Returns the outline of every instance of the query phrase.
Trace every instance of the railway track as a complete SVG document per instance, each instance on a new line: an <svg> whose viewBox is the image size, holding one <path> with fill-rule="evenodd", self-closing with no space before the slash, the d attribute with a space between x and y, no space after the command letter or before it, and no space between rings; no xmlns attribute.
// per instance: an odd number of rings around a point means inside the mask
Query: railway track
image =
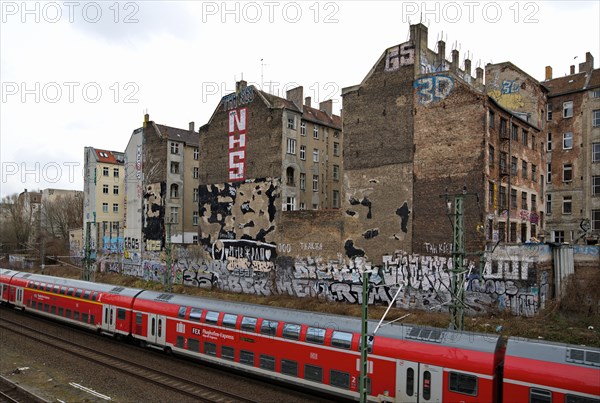
<svg viewBox="0 0 600 403"><path fill-rule="evenodd" d="M168 374L152 368L78 344L74 342L65 340L55 336L41 333L35 329L3 317L0 327L7 330L73 355L121 372L167 389L172 390L202 402L235 403L259 403L259 400L254 400L226 391L221 390L214 387Z"/></svg>
<svg viewBox="0 0 600 403"><path fill-rule="evenodd" d="M0 402L13 403L31 402L40 403L47 403L49 402L37 396L31 392L23 388L17 384L4 377L0 376Z"/></svg>

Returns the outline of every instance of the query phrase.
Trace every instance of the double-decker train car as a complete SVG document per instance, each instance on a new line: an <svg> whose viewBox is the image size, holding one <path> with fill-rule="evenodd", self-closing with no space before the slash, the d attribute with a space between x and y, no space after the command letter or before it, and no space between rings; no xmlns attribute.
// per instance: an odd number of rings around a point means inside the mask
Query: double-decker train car
<svg viewBox="0 0 600 403"><path fill-rule="evenodd" d="M66 322L116 335L126 335L146 345L336 396L358 400L358 383L360 372L360 319L354 318L166 293L10 271L0 270L0 280L3 302ZM507 347L499 335L469 333L415 326L393 324L379 329L374 337L369 337L368 374L368 401L391 402L539 402L600 403L600 350L528 340L509 339ZM370 321L368 331L373 332L377 323Z"/></svg>

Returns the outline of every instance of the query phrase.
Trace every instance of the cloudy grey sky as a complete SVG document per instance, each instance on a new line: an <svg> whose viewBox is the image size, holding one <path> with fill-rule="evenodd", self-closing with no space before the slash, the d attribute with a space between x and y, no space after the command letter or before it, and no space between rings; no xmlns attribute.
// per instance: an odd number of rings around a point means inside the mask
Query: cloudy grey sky
<svg viewBox="0 0 600 403"><path fill-rule="evenodd" d="M313 103L333 98L338 111L341 106L340 89L360 82L386 48L408 40L409 24L421 21L429 27L429 47L433 49L438 39L446 40L447 55L454 48L459 49L461 61L469 54L474 68L492 62L511 61L540 81L544 79L544 66L552 65L555 77L567 75L570 65L583 61L588 50L595 58L595 67L600 66L600 0L580 1L250 1L120 1L26 2L1 0L0 77L2 85L0 112L0 195L4 196L27 189L59 188L82 189L83 146L123 151L133 130L141 126L145 111L158 123L184 128L193 120L197 127L206 123L222 96L233 90L235 81L242 78L270 92L284 96L285 90L303 84L305 95L313 97Z"/></svg>

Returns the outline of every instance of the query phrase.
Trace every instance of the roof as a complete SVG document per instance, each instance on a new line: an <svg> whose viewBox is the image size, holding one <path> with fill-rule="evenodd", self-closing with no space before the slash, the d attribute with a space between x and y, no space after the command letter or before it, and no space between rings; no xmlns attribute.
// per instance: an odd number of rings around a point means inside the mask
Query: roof
<svg viewBox="0 0 600 403"><path fill-rule="evenodd" d="M160 136L172 140L177 141L181 141L189 145L198 146L199 144L199 134L193 131L181 129L160 124L155 124Z"/></svg>
<svg viewBox="0 0 600 403"><path fill-rule="evenodd" d="M121 152L106 150L90 147L93 151L97 162L104 163L119 165L124 164L124 154Z"/></svg>
<svg viewBox="0 0 600 403"><path fill-rule="evenodd" d="M591 347L572 345L542 341L538 342L534 340L521 339L511 337L508 342L506 354L507 357L511 356L557 363L581 365L588 367L595 367L600 368L600 349Z"/></svg>
<svg viewBox="0 0 600 403"><path fill-rule="evenodd" d="M591 75L586 72L581 72L574 74L545 81L541 83L549 90L549 95L550 97L569 93L581 91L600 86L600 69L596 69L591 72Z"/></svg>

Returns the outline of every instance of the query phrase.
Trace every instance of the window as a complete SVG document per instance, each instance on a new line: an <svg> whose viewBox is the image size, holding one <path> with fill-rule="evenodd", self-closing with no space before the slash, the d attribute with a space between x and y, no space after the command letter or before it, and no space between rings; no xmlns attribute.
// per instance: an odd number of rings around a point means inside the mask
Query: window
<svg viewBox="0 0 600 403"><path fill-rule="evenodd" d="M521 205L523 210L528 210L528 195L526 192L522 192L521 194L522 196Z"/></svg>
<svg viewBox="0 0 600 403"><path fill-rule="evenodd" d="M573 147L573 134L572 132L568 132L563 134L563 149L572 149Z"/></svg>
<svg viewBox="0 0 600 403"><path fill-rule="evenodd" d="M600 162L600 143L593 143L592 146L592 162Z"/></svg>
<svg viewBox="0 0 600 403"><path fill-rule="evenodd" d="M171 142L170 146L170 150L171 154L179 154L179 143L175 142Z"/></svg>
<svg viewBox="0 0 600 403"><path fill-rule="evenodd" d="M296 140L291 138L288 138L287 141L287 153L295 155L296 151Z"/></svg>
<svg viewBox="0 0 600 403"><path fill-rule="evenodd" d="M494 168L493 167L495 163L495 150L493 146L491 145L489 145L489 155L488 164L490 168Z"/></svg>
<svg viewBox="0 0 600 403"><path fill-rule="evenodd" d="M208 355L216 356L217 348L215 343L208 342L204 342L204 353Z"/></svg>
<svg viewBox="0 0 600 403"><path fill-rule="evenodd" d="M199 167L193 167L193 177L194 179L198 179L199 177Z"/></svg>
<svg viewBox="0 0 600 403"><path fill-rule="evenodd" d="M176 184L171 184L170 189L170 197L173 198L178 198L179 196L179 186Z"/></svg>
<svg viewBox="0 0 600 403"><path fill-rule="evenodd" d="M319 162L319 150L317 149L313 149L313 162Z"/></svg>
<svg viewBox="0 0 600 403"><path fill-rule="evenodd" d="M197 245L198 243L198 235L193 235L192 240L192 244Z"/></svg>
<svg viewBox="0 0 600 403"><path fill-rule="evenodd" d="M596 90L591 91L591 98L596 99L596 98L600 98L600 89L596 89Z"/></svg>
<svg viewBox="0 0 600 403"><path fill-rule="evenodd" d="M449 377L449 390L455 392L473 396L477 396L478 391L477 387L478 381L477 377L473 375L463 374L462 373L450 372Z"/></svg>
<svg viewBox="0 0 600 403"><path fill-rule="evenodd" d="M531 197L531 205L530 210L533 211L537 211L537 196L534 194L532 194Z"/></svg>
<svg viewBox="0 0 600 403"><path fill-rule="evenodd" d="M300 332L301 326L296 324L292 324L286 323L284 326L283 330L282 337L289 339L298 340Z"/></svg>
<svg viewBox="0 0 600 403"><path fill-rule="evenodd" d="M306 135L306 122L302 121L301 123L300 130L301 128L300 133L300 134L304 136Z"/></svg>
<svg viewBox="0 0 600 403"><path fill-rule="evenodd" d="M277 328L278 326L278 322L274 321L264 320L263 321L261 325L260 333L262 334L274 336L276 335Z"/></svg>
<svg viewBox="0 0 600 403"><path fill-rule="evenodd" d="M600 195L600 176L593 176L592 179L592 195L596 196L599 195Z"/></svg>
<svg viewBox="0 0 600 403"><path fill-rule="evenodd" d="M565 403L599 403L600 401L599 399L581 396L580 395L576 395L566 394L565 397Z"/></svg>
<svg viewBox="0 0 600 403"><path fill-rule="evenodd" d="M531 166L531 179L533 182L537 182L537 166L533 164Z"/></svg>
<svg viewBox="0 0 600 403"><path fill-rule="evenodd" d="M334 181L338 181L339 179L339 165L333 165L332 176Z"/></svg>
<svg viewBox="0 0 600 403"><path fill-rule="evenodd" d="M552 133L547 133L547 143L546 150L548 151L552 151Z"/></svg>
<svg viewBox="0 0 600 403"><path fill-rule="evenodd" d="M304 377L305 379L317 382L322 382L323 370L321 367L316 366L308 364L305 364L304 369Z"/></svg>
<svg viewBox="0 0 600 403"><path fill-rule="evenodd" d="M546 215L551 215L552 211L552 196L551 194L547 194L546 197Z"/></svg>
<svg viewBox="0 0 600 403"><path fill-rule="evenodd" d="M208 311L206 314L205 319L205 323L217 324L219 316L219 312L213 311Z"/></svg>
<svg viewBox="0 0 600 403"><path fill-rule="evenodd" d="M499 162L500 172L504 174L508 173L507 166L507 158L508 156L506 152L500 152L500 158Z"/></svg>
<svg viewBox="0 0 600 403"><path fill-rule="evenodd" d="M507 138L507 120L503 118L500 118L500 129L499 127L500 138Z"/></svg>
<svg viewBox="0 0 600 403"><path fill-rule="evenodd" d="M330 370L330 384L333 386L345 389L349 389L350 387L350 374L348 373L335 370Z"/></svg>
<svg viewBox="0 0 600 403"><path fill-rule="evenodd" d="M108 213L108 203L102 203L102 209L103 213Z"/></svg>
<svg viewBox="0 0 600 403"><path fill-rule="evenodd" d="M189 319L193 321L200 322L202 313L202 309L198 308L191 308L189 316Z"/></svg>
<svg viewBox="0 0 600 403"><path fill-rule="evenodd" d="M563 118L569 118L573 116L573 103L572 101L568 101L563 103Z"/></svg>
<svg viewBox="0 0 600 403"><path fill-rule="evenodd" d="M194 226L198 226L199 220L199 212L197 211L193 211L192 220L192 225Z"/></svg>
<svg viewBox="0 0 600 403"><path fill-rule="evenodd" d="M257 319L252 317L243 317L241 324L241 329L246 331L255 332L256 330Z"/></svg>
<svg viewBox="0 0 600 403"><path fill-rule="evenodd" d="M221 349L221 358L233 361L234 359L234 357L235 351L233 347L226 346L222 346Z"/></svg>
<svg viewBox="0 0 600 403"><path fill-rule="evenodd" d="M319 134L318 127L317 125L314 125L313 132L313 137L314 139L318 139L319 138Z"/></svg>
<svg viewBox="0 0 600 403"><path fill-rule="evenodd" d="M171 207L170 216L171 223L178 223L178 214L179 208L177 207Z"/></svg>
<svg viewBox="0 0 600 403"><path fill-rule="evenodd" d="M259 367L266 370L275 371L275 358L271 356L261 354L259 360Z"/></svg>
<svg viewBox="0 0 600 403"><path fill-rule="evenodd" d="M177 162L171 162L170 165L170 172L173 174L179 174L179 163Z"/></svg>
<svg viewBox="0 0 600 403"><path fill-rule="evenodd" d="M299 155L301 160L306 160L306 146L302 145L300 147L300 155Z"/></svg>
<svg viewBox="0 0 600 403"><path fill-rule="evenodd" d="M490 206L494 206L495 192L494 184L493 182L489 182L488 185L488 205Z"/></svg>
<svg viewBox="0 0 600 403"><path fill-rule="evenodd" d="M288 117L287 122L287 128L290 129L295 130L296 128L295 118L293 115L292 117Z"/></svg>
<svg viewBox="0 0 600 403"><path fill-rule="evenodd" d="M547 105L547 121L551 121L552 119L552 105L553 104L549 103Z"/></svg>
<svg viewBox="0 0 600 403"><path fill-rule="evenodd" d="M600 210L592 210L591 215L591 230L594 231L600 231Z"/></svg>
<svg viewBox="0 0 600 403"><path fill-rule="evenodd" d="M240 350L240 363L247 365L254 366L254 353L250 351Z"/></svg>
<svg viewBox="0 0 600 403"><path fill-rule="evenodd" d="M530 388L529 399L529 403L552 403L552 392L548 390L534 388Z"/></svg>
<svg viewBox="0 0 600 403"><path fill-rule="evenodd" d="M406 394L409 396L413 396L414 392L415 373L413 368L409 368L407 369L406 378Z"/></svg>
<svg viewBox="0 0 600 403"><path fill-rule="evenodd" d="M519 140L518 133L518 126L517 126L513 124L511 130L511 139L515 141L517 141Z"/></svg>
<svg viewBox="0 0 600 403"><path fill-rule="evenodd" d="M293 376L297 376L297 374L298 366L296 361L286 360L281 360L281 373Z"/></svg>
<svg viewBox="0 0 600 403"><path fill-rule="evenodd" d="M312 190L316 192L317 191L319 190L319 186L318 175L313 175L312 186Z"/></svg>
<svg viewBox="0 0 600 403"><path fill-rule="evenodd" d="M306 186L306 174L304 173L300 173L299 185L301 190L305 190Z"/></svg>
<svg viewBox="0 0 600 403"><path fill-rule="evenodd" d="M572 164L563 164L563 182L568 182L572 181Z"/></svg>
<svg viewBox="0 0 600 403"><path fill-rule="evenodd" d="M193 201L196 202L199 200L199 190L198 188L194 188L193 191Z"/></svg>
<svg viewBox="0 0 600 403"><path fill-rule="evenodd" d="M564 231L553 231L553 242L560 243L564 243L565 241L565 236Z"/></svg>
<svg viewBox="0 0 600 403"><path fill-rule="evenodd" d="M118 178L119 176L119 168L113 168L113 177Z"/></svg>
<svg viewBox="0 0 600 403"><path fill-rule="evenodd" d="M119 186L117 185L113 185L113 195L118 195L119 193Z"/></svg>
<svg viewBox="0 0 600 403"><path fill-rule="evenodd" d="M300 202L299 206L299 210L306 210L305 204L304 202Z"/></svg>
<svg viewBox="0 0 600 403"><path fill-rule="evenodd" d="M345 349L350 349L351 347L352 335L353 334L339 331L334 331L332 337L331 341L331 345L334 347Z"/></svg>
<svg viewBox="0 0 600 403"><path fill-rule="evenodd" d="M289 186L294 186L294 168L290 167L289 166L286 170L286 184Z"/></svg>
<svg viewBox="0 0 600 403"><path fill-rule="evenodd" d="M117 320L122 321L126 320L126 310L121 308L118 308L117 311Z"/></svg>
<svg viewBox="0 0 600 403"><path fill-rule="evenodd" d="M325 336L326 330L321 328L308 327L306 335L306 340L307 342L319 344L323 344Z"/></svg>
<svg viewBox="0 0 600 403"><path fill-rule="evenodd" d="M592 115L592 126L595 127L600 127L600 110L593 110Z"/></svg>
<svg viewBox="0 0 600 403"><path fill-rule="evenodd" d="M488 111L489 125L490 128L494 128L495 126L495 114L491 109Z"/></svg>
<svg viewBox="0 0 600 403"><path fill-rule="evenodd" d="M117 203L113 203L112 208L113 213L118 213L119 211L119 205Z"/></svg>
<svg viewBox="0 0 600 403"><path fill-rule="evenodd" d="M511 188L511 209L517 209L517 190Z"/></svg>
<svg viewBox="0 0 600 403"><path fill-rule="evenodd" d="M339 191L337 190L333 190L332 193L332 207L335 208L340 208L340 198Z"/></svg>
<svg viewBox="0 0 600 403"><path fill-rule="evenodd" d="M527 130L523 129L522 130L522 134L521 141L524 146L528 146L529 139L528 132Z"/></svg>
<svg viewBox="0 0 600 403"><path fill-rule="evenodd" d="M572 212L572 196L563 196L563 206L562 213L565 214L571 214Z"/></svg>
<svg viewBox="0 0 600 403"><path fill-rule="evenodd" d="M107 194L105 195L109 194L109 187L106 183L104 186L103 184L103 194Z"/></svg>
<svg viewBox="0 0 600 403"><path fill-rule="evenodd" d="M552 174L551 167L552 169L552 165L551 163L547 163L547 174L546 181L547 183L551 183L552 180L551 179Z"/></svg>
<svg viewBox="0 0 600 403"><path fill-rule="evenodd" d="M422 388L423 398L428 401L431 397L431 372L429 371L424 371L423 374Z"/></svg>
<svg viewBox="0 0 600 403"><path fill-rule="evenodd" d="M107 167L103 167L103 176L109 176L109 168Z"/></svg>
<svg viewBox="0 0 600 403"><path fill-rule="evenodd" d="M333 155L335 156L339 156L340 154L340 144L338 142L334 142L333 145Z"/></svg>
<svg viewBox="0 0 600 403"><path fill-rule="evenodd" d="M197 147L195 147L193 151L193 158L194 160L198 160L199 158L199 148Z"/></svg>
<svg viewBox="0 0 600 403"><path fill-rule="evenodd" d="M200 342L198 339L192 338L188 338L188 349L191 351L199 353L200 351Z"/></svg>
<svg viewBox="0 0 600 403"><path fill-rule="evenodd" d="M296 210L296 206L295 197L286 197L286 201L283 207L283 211L292 211Z"/></svg>
<svg viewBox="0 0 600 403"><path fill-rule="evenodd" d="M511 174L514 176L518 175L517 174L517 169L518 161L517 157L513 157L515 156L511 157Z"/></svg>
<svg viewBox="0 0 600 403"><path fill-rule="evenodd" d="M236 326L237 319L237 315L233 314L225 314L222 321L222 326L224 327L231 328L235 328Z"/></svg>
<svg viewBox="0 0 600 403"><path fill-rule="evenodd" d="M504 186L500 186L499 193L499 205L500 209L506 209L507 200L506 187Z"/></svg>
<svg viewBox="0 0 600 403"><path fill-rule="evenodd" d="M537 139L535 134L532 134L531 137L531 146L532 150L536 150L537 148L536 138Z"/></svg>
<svg viewBox="0 0 600 403"><path fill-rule="evenodd" d="M529 178L528 177L528 165L527 161L523 160L522 163L522 177L525 179Z"/></svg>

